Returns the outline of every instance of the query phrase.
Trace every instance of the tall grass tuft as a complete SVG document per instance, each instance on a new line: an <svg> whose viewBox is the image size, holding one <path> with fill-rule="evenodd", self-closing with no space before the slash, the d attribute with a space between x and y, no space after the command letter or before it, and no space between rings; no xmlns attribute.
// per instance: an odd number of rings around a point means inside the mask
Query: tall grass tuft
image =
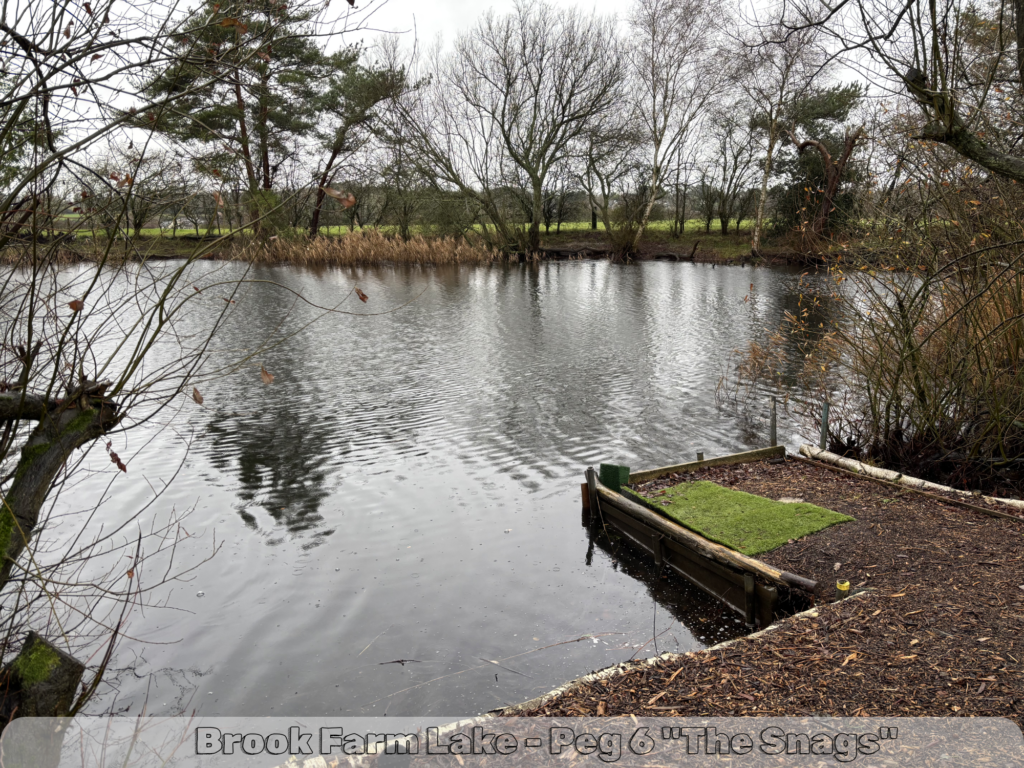
<svg viewBox="0 0 1024 768"><path fill-rule="evenodd" d="M412 264L435 265L460 264L486 264L499 260L501 255L484 247L455 237L434 238L414 237L409 240L386 236L374 230L337 238L297 239L278 239L235 249L224 254L230 258L258 263L288 263L301 266L343 266L389 264Z"/></svg>

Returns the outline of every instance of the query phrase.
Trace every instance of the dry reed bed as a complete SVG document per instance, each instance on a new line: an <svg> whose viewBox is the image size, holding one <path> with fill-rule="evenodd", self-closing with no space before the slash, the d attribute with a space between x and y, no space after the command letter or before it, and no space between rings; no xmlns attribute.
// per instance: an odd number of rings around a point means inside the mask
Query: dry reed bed
<svg viewBox="0 0 1024 768"><path fill-rule="evenodd" d="M66 266L80 262L84 260L83 256L70 249L63 247L55 249L44 246L34 251L31 246L18 244L0 248L0 265L19 267L28 267L41 262L53 266Z"/></svg>
<svg viewBox="0 0 1024 768"><path fill-rule="evenodd" d="M418 235L407 241L373 232L346 235L340 238L319 238L311 241L301 240L271 240L262 244L253 244L224 253L227 258L250 261L256 263L288 263L303 266L336 266L390 264L488 264L501 259L500 254L479 245L451 237L428 239Z"/></svg>

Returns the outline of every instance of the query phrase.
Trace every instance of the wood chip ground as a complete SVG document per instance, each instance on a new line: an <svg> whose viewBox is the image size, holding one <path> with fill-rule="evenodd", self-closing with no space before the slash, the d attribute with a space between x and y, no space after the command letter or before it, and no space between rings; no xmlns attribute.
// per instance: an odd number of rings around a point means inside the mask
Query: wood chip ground
<svg viewBox="0 0 1024 768"><path fill-rule="evenodd" d="M756 463L708 469L664 482L703 479L770 498L795 497L855 517L855 521L830 528L760 556L763 561L827 585L814 617L792 618L773 631L714 652L698 652L652 666L640 665L626 673L600 682L580 685L526 715L540 716L623 715L740 716L999 716L1024 724L1024 522L996 518L859 478L841 475L791 459L783 464ZM856 598L833 603L836 578L848 579L855 590L871 590Z"/></svg>

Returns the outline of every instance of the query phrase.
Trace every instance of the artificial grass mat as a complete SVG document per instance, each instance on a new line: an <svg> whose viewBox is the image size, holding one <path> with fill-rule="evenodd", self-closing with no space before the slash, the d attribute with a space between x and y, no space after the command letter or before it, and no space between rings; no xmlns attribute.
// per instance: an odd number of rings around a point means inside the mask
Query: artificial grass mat
<svg viewBox="0 0 1024 768"><path fill-rule="evenodd" d="M788 542L816 532L835 524L852 520L852 518L809 503L784 503L736 490L725 488L709 481L682 482L644 500L664 515L711 540L752 557L776 549Z"/></svg>

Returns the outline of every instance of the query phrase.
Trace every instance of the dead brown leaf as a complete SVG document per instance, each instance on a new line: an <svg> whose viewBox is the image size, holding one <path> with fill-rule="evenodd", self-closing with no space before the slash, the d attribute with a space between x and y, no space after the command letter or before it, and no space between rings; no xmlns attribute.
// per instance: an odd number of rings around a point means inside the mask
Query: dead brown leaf
<svg viewBox="0 0 1024 768"><path fill-rule="evenodd" d="M265 367L261 365L260 377L263 383L267 385L272 384L274 380L274 376L267 371Z"/></svg>
<svg viewBox="0 0 1024 768"><path fill-rule="evenodd" d="M220 22L220 26L225 27L236 27L241 34L245 34L249 30L247 26L236 18L229 17L224 19Z"/></svg>
<svg viewBox="0 0 1024 768"><path fill-rule="evenodd" d="M350 192L341 192L329 187L321 187L326 194L340 202L344 208L350 208L357 204L356 197Z"/></svg>
<svg viewBox="0 0 1024 768"><path fill-rule="evenodd" d="M113 463L117 466L119 470L126 473L127 471L126 465L121 461L117 453L109 450L109 455L112 463Z"/></svg>

